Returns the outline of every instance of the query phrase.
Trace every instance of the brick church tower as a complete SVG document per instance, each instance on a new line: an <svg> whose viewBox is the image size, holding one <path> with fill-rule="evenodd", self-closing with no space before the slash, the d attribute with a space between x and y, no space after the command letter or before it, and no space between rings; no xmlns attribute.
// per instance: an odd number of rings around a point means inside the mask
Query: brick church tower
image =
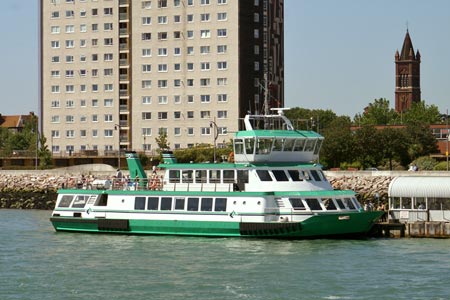
<svg viewBox="0 0 450 300"><path fill-rule="evenodd" d="M420 76L420 67L421 57L419 51L414 55L414 50L408 30L407 30L402 49L400 54L397 49L395 56L396 74L395 81L396 79L395 91L395 110L400 113L410 109L413 103L421 101Z"/></svg>

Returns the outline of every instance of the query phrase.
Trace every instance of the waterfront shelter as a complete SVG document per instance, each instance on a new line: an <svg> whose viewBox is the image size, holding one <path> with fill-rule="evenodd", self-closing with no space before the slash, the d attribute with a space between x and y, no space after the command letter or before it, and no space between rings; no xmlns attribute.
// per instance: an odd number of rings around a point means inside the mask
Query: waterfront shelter
<svg viewBox="0 0 450 300"><path fill-rule="evenodd" d="M394 178L391 182L388 189L389 203L389 220L393 219L398 220L403 223L418 222L450 222L450 176L403 176Z"/></svg>

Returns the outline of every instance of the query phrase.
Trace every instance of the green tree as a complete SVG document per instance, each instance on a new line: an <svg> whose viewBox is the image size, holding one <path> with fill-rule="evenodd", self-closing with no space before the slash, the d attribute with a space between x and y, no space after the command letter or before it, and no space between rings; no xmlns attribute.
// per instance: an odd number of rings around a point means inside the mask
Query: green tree
<svg viewBox="0 0 450 300"><path fill-rule="evenodd" d="M382 159L381 149L379 141L379 133L377 129L373 126L369 125L365 125L359 129L354 133L355 151L355 158L359 161L361 166L365 168L378 165Z"/></svg>
<svg viewBox="0 0 450 300"><path fill-rule="evenodd" d="M408 151L410 162L421 156L426 156L430 154L438 153L437 141L430 129L428 124L423 123L419 122L413 122L408 124L406 128L406 134L408 142Z"/></svg>
<svg viewBox="0 0 450 300"><path fill-rule="evenodd" d="M379 131L378 136L377 143L381 146L380 151L383 159L386 160L389 168L389 170L393 170L394 161L398 161L402 166L406 166L409 161L409 157L407 154L408 143L405 128L399 128L385 127Z"/></svg>
<svg viewBox="0 0 450 300"><path fill-rule="evenodd" d="M170 146L167 139L167 134L165 131L161 130L160 129L158 137L155 138L155 140L159 148L157 151L162 152L170 150Z"/></svg>
<svg viewBox="0 0 450 300"><path fill-rule="evenodd" d="M359 126L366 125L384 125L393 124L397 118L398 114L395 110L390 108L390 101L384 98L378 98L380 99L375 99L373 103L369 103L369 104L365 109L364 113L355 115L354 119L354 123Z"/></svg>
<svg viewBox="0 0 450 300"><path fill-rule="evenodd" d="M417 103L413 103L409 110L402 114L402 123L407 124L421 123L429 125L430 124L436 124L441 122L441 116L439 112L438 107L434 105L426 105L424 100Z"/></svg>
<svg viewBox="0 0 450 300"><path fill-rule="evenodd" d="M330 167L339 167L342 163L354 161L353 156L355 147L353 135L350 129L351 123L350 118L345 116L341 116L332 121L328 127L323 129L322 135L325 137L320 157L320 162L325 166Z"/></svg>
<svg viewBox="0 0 450 300"><path fill-rule="evenodd" d="M47 144L46 145L47 140L45 136L41 133L39 136L39 148L38 153L39 161L39 165L41 169L48 168L52 163L52 156Z"/></svg>

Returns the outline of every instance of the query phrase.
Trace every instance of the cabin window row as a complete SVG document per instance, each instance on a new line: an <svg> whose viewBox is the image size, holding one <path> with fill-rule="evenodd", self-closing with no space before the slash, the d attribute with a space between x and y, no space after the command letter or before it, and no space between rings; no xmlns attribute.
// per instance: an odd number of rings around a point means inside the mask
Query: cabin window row
<svg viewBox="0 0 450 300"><path fill-rule="evenodd" d="M270 154L272 151L281 152L313 152L314 154L318 154L320 150L323 140L315 138L311 139L301 138L303 139L273 138L247 138L243 139L235 139L234 142L235 154L260 155Z"/></svg>
<svg viewBox="0 0 450 300"><path fill-rule="evenodd" d="M289 202L294 210L305 210L308 208L311 210L339 210L355 210L360 209L360 205L355 199L349 198L315 198L296 198L292 197L294 198L289 198Z"/></svg>
<svg viewBox="0 0 450 300"><path fill-rule="evenodd" d="M244 183L248 183L248 170L183 170L169 170L169 183L234 183L239 182Z"/></svg>
<svg viewBox="0 0 450 300"><path fill-rule="evenodd" d="M62 196L60 201L59 202L58 207L63 208L83 208L87 205L86 204L98 206L106 206L107 204L107 196L106 194L103 194L99 195L64 195Z"/></svg>
<svg viewBox="0 0 450 300"><path fill-rule="evenodd" d="M262 181L277 181L281 182L286 181L302 181L304 180L309 181L313 179L316 181L326 181L326 177L321 170L299 170L296 169L292 170L255 170L261 182Z"/></svg>
<svg viewBox="0 0 450 300"><path fill-rule="evenodd" d="M227 203L227 198L199 197L135 197L135 210L149 210L172 211L196 211L211 212L209 211L221 212L226 211Z"/></svg>

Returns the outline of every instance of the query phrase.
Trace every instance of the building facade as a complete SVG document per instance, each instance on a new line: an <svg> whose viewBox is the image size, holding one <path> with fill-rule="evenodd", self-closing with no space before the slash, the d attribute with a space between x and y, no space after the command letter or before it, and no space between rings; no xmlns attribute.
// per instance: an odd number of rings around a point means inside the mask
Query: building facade
<svg viewBox="0 0 450 300"><path fill-rule="evenodd" d="M404 40L401 52L396 51L395 56L396 75L395 92L395 110L400 113L405 111L411 108L412 103L416 103L421 101L420 74L420 68L421 56L418 50L415 54L413 46L408 30L407 30Z"/></svg>
<svg viewBox="0 0 450 300"><path fill-rule="evenodd" d="M158 148L155 139L162 132L166 133L171 149L192 147L198 144L211 144L216 141L219 147L229 141L233 132L238 130L242 118L247 112L258 113L273 107L282 107L284 103L283 14L284 0L150 0L48 0L41 1L40 14L41 49L40 53L41 89L40 113L41 127L54 153L67 154L96 149L99 153L113 153L119 149L150 152Z"/></svg>

